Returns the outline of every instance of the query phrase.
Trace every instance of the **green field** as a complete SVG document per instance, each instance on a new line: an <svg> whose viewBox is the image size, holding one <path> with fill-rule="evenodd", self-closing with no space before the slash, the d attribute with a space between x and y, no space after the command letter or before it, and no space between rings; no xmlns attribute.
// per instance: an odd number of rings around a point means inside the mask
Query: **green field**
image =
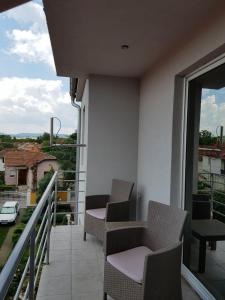
<svg viewBox="0 0 225 300"><path fill-rule="evenodd" d="M0 249L5 239L8 232L9 228L8 226L0 226Z"/></svg>

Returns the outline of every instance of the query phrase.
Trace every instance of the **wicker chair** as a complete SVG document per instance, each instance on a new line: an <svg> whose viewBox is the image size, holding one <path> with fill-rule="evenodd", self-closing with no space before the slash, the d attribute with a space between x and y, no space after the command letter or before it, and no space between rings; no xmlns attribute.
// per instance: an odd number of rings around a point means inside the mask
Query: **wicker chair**
<svg viewBox="0 0 225 300"><path fill-rule="evenodd" d="M104 300L109 294L113 299L120 300L182 300L181 281L181 260L182 242L180 242L187 213L180 209L172 208L166 205L151 201L150 200L149 205L147 227L141 227L120 228L106 232L106 254L104 274Z"/></svg>
<svg viewBox="0 0 225 300"><path fill-rule="evenodd" d="M129 221L130 215L130 199L134 184L134 183L116 179L113 179L112 182L111 195L100 195L86 196L85 209L84 232L84 240L86 240L86 233L88 233L96 236L100 241L104 241L105 231L105 222Z"/></svg>

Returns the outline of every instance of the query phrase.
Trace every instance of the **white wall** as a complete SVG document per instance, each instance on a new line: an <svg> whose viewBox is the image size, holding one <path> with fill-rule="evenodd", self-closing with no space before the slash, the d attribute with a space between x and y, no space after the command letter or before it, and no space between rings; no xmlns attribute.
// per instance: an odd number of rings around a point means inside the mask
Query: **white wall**
<svg viewBox="0 0 225 300"><path fill-rule="evenodd" d="M3 162L3 158L0 158L0 171L5 171L5 166Z"/></svg>
<svg viewBox="0 0 225 300"><path fill-rule="evenodd" d="M81 143L86 145L86 147L84 148L80 148L80 171L82 171L86 172L87 170L87 164L88 134L88 127L89 99L89 80L87 79L85 83L84 91L83 93L81 105ZM86 189L86 173L81 173L79 177L80 180L85 180L85 182L80 182L79 185L79 191L81 191L79 194L79 202L83 202L85 201ZM79 203L78 209L79 213L84 211L84 205L83 203ZM83 224L83 214L79 214L79 222Z"/></svg>
<svg viewBox="0 0 225 300"><path fill-rule="evenodd" d="M89 81L89 96L88 119L88 145L87 168L87 195L103 193L110 193L112 180L113 178L117 178L126 180L136 182L137 173L138 133L139 99L139 84L138 80L125 78L106 76L90 76Z"/></svg>
<svg viewBox="0 0 225 300"><path fill-rule="evenodd" d="M203 156L202 165L203 173L204 171L217 174L221 174L222 164L222 160L220 158L216 158L205 156Z"/></svg>
<svg viewBox="0 0 225 300"><path fill-rule="evenodd" d="M139 140L138 169L138 187L139 197L140 217L145 218L147 213L147 204L149 199L159 201L165 203L170 203L171 175L172 137L173 115L174 89L175 76L205 56L225 43L225 15L220 15L202 25L204 29L196 29L192 37L187 37L183 44L176 48L178 51L172 51L157 64L148 71L141 81L140 95Z"/></svg>

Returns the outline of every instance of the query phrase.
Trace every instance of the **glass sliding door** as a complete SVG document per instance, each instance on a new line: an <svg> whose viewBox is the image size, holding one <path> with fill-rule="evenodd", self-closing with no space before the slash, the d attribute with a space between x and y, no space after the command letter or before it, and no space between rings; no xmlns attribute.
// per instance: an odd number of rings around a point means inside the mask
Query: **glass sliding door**
<svg viewBox="0 0 225 300"><path fill-rule="evenodd" d="M185 234L183 259L184 264L203 284L212 293L216 299L225 299L225 174L225 142L224 138L225 118L225 65L223 64L216 68L190 81L189 80L188 93L187 128L186 137L186 158L185 181L185 209L190 212Z"/></svg>

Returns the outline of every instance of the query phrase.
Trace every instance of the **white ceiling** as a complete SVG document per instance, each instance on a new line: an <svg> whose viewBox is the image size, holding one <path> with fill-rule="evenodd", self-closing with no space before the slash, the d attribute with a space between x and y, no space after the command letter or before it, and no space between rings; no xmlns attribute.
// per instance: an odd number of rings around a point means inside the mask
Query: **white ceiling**
<svg viewBox="0 0 225 300"><path fill-rule="evenodd" d="M166 53L172 46L202 23L209 14L213 13L224 0L159 0L155 1L151 0L43 0L44 4L56 66L57 74L61 76L80 76L90 74L100 74L121 76L138 77L145 72L148 67ZM122 44L128 44L130 47L126 51L121 49Z"/></svg>

